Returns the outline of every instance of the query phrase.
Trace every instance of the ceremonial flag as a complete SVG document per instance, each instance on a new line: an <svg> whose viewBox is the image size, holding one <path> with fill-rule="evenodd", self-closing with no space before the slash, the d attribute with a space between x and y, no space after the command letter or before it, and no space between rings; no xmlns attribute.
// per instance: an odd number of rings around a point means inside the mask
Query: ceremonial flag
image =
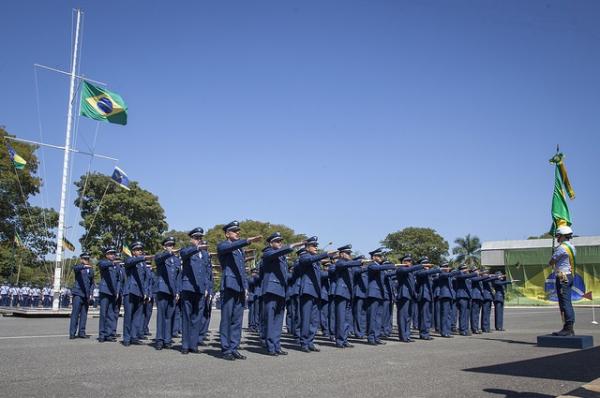
<svg viewBox="0 0 600 398"><path fill-rule="evenodd" d="M80 115L88 117L96 120L125 125L127 124L127 107L120 95L105 89L93 85L83 80L81 89L80 110Z"/></svg>
<svg viewBox="0 0 600 398"><path fill-rule="evenodd" d="M127 190L131 189L127 186L129 185L129 181L128 177L124 171L119 168L115 166L115 169L111 177L113 181L114 181L123 188Z"/></svg>
<svg viewBox="0 0 600 398"><path fill-rule="evenodd" d="M75 250L75 248L73 244L64 237L63 237L62 241L63 245L64 248L70 251L74 252Z"/></svg>
<svg viewBox="0 0 600 398"><path fill-rule="evenodd" d="M15 231L14 241L17 246L20 247L24 247L24 245L19 234Z"/></svg>
<svg viewBox="0 0 600 398"><path fill-rule="evenodd" d="M24 169L24 168L27 163L21 156L19 156L11 145L7 143L7 147L8 149L9 155L16 169L20 170Z"/></svg>
<svg viewBox="0 0 600 398"><path fill-rule="evenodd" d="M123 245L122 251L126 256L131 257L132 257L132 255L131 251L129 247L125 242Z"/></svg>
<svg viewBox="0 0 600 398"><path fill-rule="evenodd" d="M563 186L567 191L568 195L572 199L576 196L567 175L566 168L564 164L564 155L558 151L554 157L550 159L550 163L555 164L555 182L553 195L551 212L553 221L550 232L553 234L558 227L571 225L571 219Z"/></svg>

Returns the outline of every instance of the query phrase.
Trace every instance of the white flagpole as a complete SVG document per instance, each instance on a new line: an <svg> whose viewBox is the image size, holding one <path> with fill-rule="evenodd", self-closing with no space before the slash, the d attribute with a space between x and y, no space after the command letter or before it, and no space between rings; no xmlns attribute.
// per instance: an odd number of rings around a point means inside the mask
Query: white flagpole
<svg viewBox="0 0 600 398"><path fill-rule="evenodd" d="M59 215L57 238L57 243L54 278L54 291L53 310L58 310L59 306L59 299L61 284L61 264L63 252L64 222L64 218L66 197L66 189L68 177L68 172L70 152L70 144L73 114L73 106L75 90L75 85L77 62L79 35L80 26L82 13L80 9L76 9L76 27L74 44L72 58L68 108L63 169Z"/></svg>

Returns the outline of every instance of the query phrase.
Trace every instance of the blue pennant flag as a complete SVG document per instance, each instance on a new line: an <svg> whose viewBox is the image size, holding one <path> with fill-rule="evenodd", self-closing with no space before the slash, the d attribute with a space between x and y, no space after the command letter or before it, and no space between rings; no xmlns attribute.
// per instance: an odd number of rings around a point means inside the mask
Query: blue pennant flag
<svg viewBox="0 0 600 398"><path fill-rule="evenodd" d="M129 190L130 190L129 185L129 179L125 172L119 168L115 166L115 169L111 177L113 181L114 181L123 188Z"/></svg>

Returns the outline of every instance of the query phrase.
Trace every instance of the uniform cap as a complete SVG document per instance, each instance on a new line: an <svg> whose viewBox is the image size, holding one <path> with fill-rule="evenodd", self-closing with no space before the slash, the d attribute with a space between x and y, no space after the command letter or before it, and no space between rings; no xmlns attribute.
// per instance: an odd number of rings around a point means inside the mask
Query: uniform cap
<svg viewBox="0 0 600 398"><path fill-rule="evenodd" d="M198 237L199 238L204 236L204 232L203 228L199 227L193 229L187 234L191 237L196 238Z"/></svg>
<svg viewBox="0 0 600 398"><path fill-rule="evenodd" d="M233 231L239 231L240 229L239 222L237 221L233 221L223 226L223 230L224 232Z"/></svg>
<svg viewBox="0 0 600 398"><path fill-rule="evenodd" d="M556 235L566 235L573 234L573 230L568 226L562 226L556 229Z"/></svg>
<svg viewBox="0 0 600 398"><path fill-rule="evenodd" d="M300 248L300 249L296 251L296 255L299 256L305 253L306 253L306 249L304 248Z"/></svg>
<svg viewBox="0 0 600 398"><path fill-rule="evenodd" d="M430 263L430 259L426 256L424 256L419 259L419 264L428 264Z"/></svg>
<svg viewBox="0 0 600 398"><path fill-rule="evenodd" d="M141 242L137 241L133 243L132 242L131 249L134 250L139 249L143 249L143 244Z"/></svg>
<svg viewBox="0 0 600 398"><path fill-rule="evenodd" d="M342 246L337 249L339 252L350 253L352 252L352 246L351 244L347 244L347 245Z"/></svg>
<svg viewBox="0 0 600 398"><path fill-rule="evenodd" d="M380 248L374 250L370 252L369 251L369 255L373 257L374 256L383 256L383 254L384 248L380 247Z"/></svg>
<svg viewBox="0 0 600 398"><path fill-rule="evenodd" d="M400 261L402 262L407 261L411 261L412 263L413 259L412 256L410 255L412 254L405 254L401 259Z"/></svg>
<svg viewBox="0 0 600 398"><path fill-rule="evenodd" d="M268 243L271 243L273 241L279 241L283 240L282 234L278 232L274 232L266 239Z"/></svg>
<svg viewBox="0 0 600 398"><path fill-rule="evenodd" d="M79 257L83 259L88 259L90 258L90 254L87 252L82 252Z"/></svg>
<svg viewBox="0 0 600 398"><path fill-rule="evenodd" d="M115 254L116 252L116 248L112 246L105 248L104 253L105 254L112 254L110 253Z"/></svg>
<svg viewBox="0 0 600 398"><path fill-rule="evenodd" d="M162 241L162 245L165 246L169 245L174 245L175 243L175 238L171 236L169 236Z"/></svg>
<svg viewBox="0 0 600 398"><path fill-rule="evenodd" d="M306 240L306 246L318 246L318 237L316 236L312 236Z"/></svg>

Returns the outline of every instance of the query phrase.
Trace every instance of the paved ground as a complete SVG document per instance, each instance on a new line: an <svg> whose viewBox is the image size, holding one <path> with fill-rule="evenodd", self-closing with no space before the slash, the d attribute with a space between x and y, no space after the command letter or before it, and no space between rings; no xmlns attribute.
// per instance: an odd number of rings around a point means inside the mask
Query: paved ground
<svg viewBox="0 0 600 398"><path fill-rule="evenodd" d="M374 347L356 341L356 348L340 350L320 338L321 353L307 353L299 352L289 339L285 339L284 348L291 353L286 357L267 357L257 343L255 336L244 333L242 348L249 357L246 361L227 362L220 359L215 330L218 326L218 311L213 312L211 344L198 354L183 355L173 350L156 351L148 346L132 346L127 348L115 343L100 344L93 340L67 340L68 319L28 319L8 317L0 318L0 397L95 397L99 396L154 397L186 396L295 397L522 397L542 398L552 397L572 391L600 376L600 347L583 350L539 348L535 345L536 336L559 328L559 316L556 309L540 308L507 309L505 318L508 331L470 337L440 338L430 342L420 341L410 344L390 340L387 345ZM591 324L592 316L591 309L577 309L576 331L580 334L591 334L600 344L600 326ZM98 320L90 317L88 333L97 333Z"/></svg>

